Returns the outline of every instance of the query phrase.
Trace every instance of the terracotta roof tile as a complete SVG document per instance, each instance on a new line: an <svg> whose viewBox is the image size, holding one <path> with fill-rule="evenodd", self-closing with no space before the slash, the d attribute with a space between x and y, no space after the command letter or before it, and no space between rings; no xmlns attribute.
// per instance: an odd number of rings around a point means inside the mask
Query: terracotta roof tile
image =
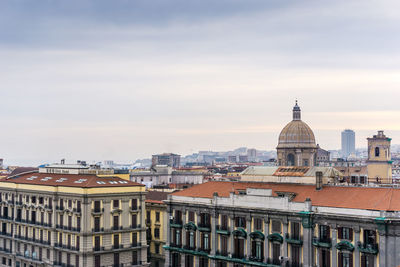
<svg viewBox="0 0 400 267"><path fill-rule="evenodd" d="M317 191L314 185L261 183L253 182L235 182L211 181L206 183L197 185L187 189L173 193L172 195L179 196L185 196L205 198L212 198L215 191L221 197L229 197L230 192L238 193L238 190L244 190L247 188L260 188L271 189L276 197L276 192L292 192L296 194L295 198L291 201L298 202L304 202L306 198L310 198L314 206L319 206L345 208L373 210L400 211L400 189L394 188L354 187L324 186L322 190Z"/></svg>

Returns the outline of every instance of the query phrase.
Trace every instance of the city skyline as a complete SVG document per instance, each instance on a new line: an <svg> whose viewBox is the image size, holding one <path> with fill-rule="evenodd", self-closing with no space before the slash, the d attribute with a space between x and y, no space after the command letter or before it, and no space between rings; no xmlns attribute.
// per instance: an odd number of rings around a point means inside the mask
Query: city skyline
<svg viewBox="0 0 400 267"><path fill-rule="evenodd" d="M400 144L400 127L396 122L400 116L397 100L399 96L399 74L400 20L396 11L400 4L396 1L337 1L329 3L294 1L218 1L174 1L166 4L161 1L151 4L145 1L126 2L78 1L26 4L4 1L0 3L1 32L0 93L3 130L0 134L1 157L7 162L19 164L52 161L63 158L86 159L112 159L119 161L147 158L152 154L169 151L184 155L200 150L227 150L242 146L268 150L275 150L280 129L291 120L291 109L297 97L303 112L303 119L314 131L318 143L325 149L336 149L340 147L340 131L351 127L357 134L356 147L366 147L366 138L381 130L393 139L393 144Z"/></svg>

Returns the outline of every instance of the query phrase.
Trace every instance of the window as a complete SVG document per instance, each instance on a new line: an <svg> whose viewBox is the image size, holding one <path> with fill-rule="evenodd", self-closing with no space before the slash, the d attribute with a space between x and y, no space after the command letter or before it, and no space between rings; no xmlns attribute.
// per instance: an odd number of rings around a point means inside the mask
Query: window
<svg viewBox="0 0 400 267"><path fill-rule="evenodd" d="M100 230L100 217L94 217L94 230L95 232L99 232Z"/></svg>
<svg viewBox="0 0 400 267"><path fill-rule="evenodd" d="M160 212L156 212L156 222L159 222L160 220Z"/></svg>
<svg viewBox="0 0 400 267"><path fill-rule="evenodd" d="M189 211L189 222L195 222L195 213L193 211Z"/></svg>
<svg viewBox="0 0 400 267"><path fill-rule="evenodd" d="M75 267L79 267L79 255L76 255L75 258Z"/></svg>
<svg viewBox="0 0 400 267"><path fill-rule="evenodd" d="M132 199L131 202L131 206L132 210L137 210L137 199Z"/></svg>
<svg viewBox="0 0 400 267"><path fill-rule="evenodd" d="M132 244L134 247L137 246L137 233L135 232L136 233L132 233Z"/></svg>
<svg viewBox="0 0 400 267"><path fill-rule="evenodd" d="M221 218L221 230L228 230L228 216L226 215L222 215Z"/></svg>
<svg viewBox="0 0 400 267"><path fill-rule="evenodd" d="M182 224L182 212L178 210L175 210L175 216L174 220L175 218L175 223L178 224Z"/></svg>
<svg viewBox="0 0 400 267"><path fill-rule="evenodd" d="M138 263L138 255L137 251L133 251L132 254L132 263L133 265L137 265Z"/></svg>
<svg viewBox="0 0 400 267"><path fill-rule="evenodd" d="M296 222L292 222L290 223L291 225L291 238L296 240L300 240L300 223Z"/></svg>
<svg viewBox="0 0 400 267"><path fill-rule="evenodd" d="M60 210L63 210L64 208L64 203L63 199L60 199L59 202L59 206Z"/></svg>
<svg viewBox="0 0 400 267"><path fill-rule="evenodd" d="M258 240L256 241L252 241L252 256L258 260L262 260L263 258L263 242Z"/></svg>
<svg viewBox="0 0 400 267"><path fill-rule="evenodd" d="M179 246L181 243L181 233L179 229L175 229L175 233L174 238L175 238L174 242L175 240L174 244Z"/></svg>
<svg viewBox="0 0 400 267"><path fill-rule="evenodd" d="M77 201L77 212L81 212L81 201ZM78 258L79 260L79 257Z"/></svg>
<svg viewBox="0 0 400 267"><path fill-rule="evenodd" d="M95 258L95 267L100 267L101 266L100 255L96 255ZM60 262L61 264L61 261Z"/></svg>
<svg viewBox="0 0 400 267"><path fill-rule="evenodd" d="M353 236L352 229L347 227L339 227L338 230L338 235L339 239L353 240Z"/></svg>
<svg viewBox="0 0 400 267"><path fill-rule="evenodd" d="M158 239L160 238L160 229L159 228L155 228L154 231L154 237Z"/></svg>
<svg viewBox="0 0 400 267"><path fill-rule="evenodd" d="M117 215L113 216L113 226L114 230L118 230L119 226L119 217L120 216Z"/></svg>
<svg viewBox="0 0 400 267"><path fill-rule="evenodd" d="M364 230L364 242L369 245L373 245L376 244L376 232L372 230Z"/></svg>
<svg viewBox="0 0 400 267"><path fill-rule="evenodd" d="M150 223L151 221L151 215L150 211L146 211L146 223Z"/></svg>
<svg viewBox="0 0 400 267"><path fill-rule="evenodd" d="M36 204L36 196L32 196L31 200L32 204Z"/></svg>
<svg viewBox="0 0 400 267"><path fill-rule="evenodd" d="M43 197L39 197L39 204L41 204L41 206L44 202Z"/></svg>
<svg viewBox="0 0 400 267"><path fill-rule="evenodd" d="M68 200L68 208L72 208L72 200Z"/></svg>
<svg viewBox="0 0 400 267"><path fill-rule="evenodd" d="M160 245L159 244L155 244L155 252L156 254L160 254Z"/></svg>
<svg viewBox="0 0 400 267"><path fill-rule="evenodd" d="M210 227L211 221L210 223L211 216L210 218L210 214L206 213L201 213L200 216L200 225L204 227Z"/></svg>
<svg viewBox="0 0 400 267"><path fill-rule="evenodd" d="M80 236L76 236L76 249L79 250L80 248Z"/></svg>
<svg viewBox="0 0 400 267"><path fill-rule="evenodd" d="M272 220L272 232L275 233L281 233L281 222L277 220Z"/></svg>
<svg viewBox="0 0 400 267"><path fill-rule="evenodd" d="M101 241L100 236L95 236L94 241L95 243L94 247L95 251L100 251L100 243Z"/></svg>
<svg viewBox="0 0 400 267"><path fill-rule="evenodd" d="M201 256L199 264L200 266L201 267L208 267L208 258L202 257Z"/></svg>
<svg viewBox="0 0 400 267"><path fill-rule="evenodd" d="M204 250L209 250L210 246L210 238L208 233L202 233L201 248Z"/></svg>
<svg viewBox="0 0 400 267"><path fill-rule="evenodd" d="M115 234L113 237L114 248L119 248L119 234Z"/></svg>
<svg viewBox="0 0 400 267"><path fill-rule="evenodd" d="M363 253L361 256L361 267L374 267L374 255L370 254Z"/></svg>
<svg viewBox="0 0 400 267"><path fill-rule="evenodd" d="M81 217L77 217L77 225L78 231L80 231L81 223Z"/></svg>
<svg viewBox="0 0 400 267"><path fill-rule="evenodd" d="M100 209L101 205L101 202L99 201L94 201L94 212L101 212L101 207Z"/></svg>
<svg viewBox="0 0 400 267"><path fill-rule="evenodd" d="M120 262L119 264L120 260L119 253L114 253L114 266L119 266Z"/></svg>
<svg viewBox="0 0 400 267"><path fill-rule="evenodd" d="M329 241L330 237L330 227L326 225L320 225L319 228L319 234L320 240Z"/></svg>
<svg viewBox="0 0 400 267"><path fill-rule="evenodd" d="M68 218L68 228L71 229L72 227L72 216L69 215Z"/></svg>
<svg viewBox="0 0 400 267"><path fill-rule="evenodd" d="M338 266L341 267L353 267L353 255L349 253L345 253L339 252L339 261Z"/></svg>
<svg viewBox="0 0 400 267"><path fill-rule="evenodd" d="M114 209L118 209L119 207L119 200L113 200L113 207Z"/></svg>
<svg viewBox="0 0 400 267"><path fill-rule="evenodd" d="M258 218L255 218L254 221L254 229L257 230L262 231L262 219Z"/></svg>
<svg viewBox="0 0 400 267"><path fill-rule="evenodd" d="M380 155L380 151L379 147L376 147L375 150L375 157L379 157Z"/></svg>
<svg viewBox="0 0 400 267"><path fill-rule="evenodd" d="M220 243L221 247L220 247L222 255L222 256L226 256L228 253L228 237L224 236L221 235L220 239Z"/></svg>
<svg viewBox="0 0 400 267"><path fill-rule="evenodd" d="M244 217L236 217L235 220L235 226L237 227L241 227L245 228L246 226L246 222Z"/></svg>
<svg viewBox="0 0 400 267"><path fill-rule="evenodd" d="M132 224L132 228L137 228L137 215L136 214L132 214L131 216Z"/></svg>
<svg viewBox="0 0 400 267"><path fill-rule="evenodd" d="M194 263L193 256L191 255L186 255L185 258L185 267L194 267L193 261Z"/></svg>

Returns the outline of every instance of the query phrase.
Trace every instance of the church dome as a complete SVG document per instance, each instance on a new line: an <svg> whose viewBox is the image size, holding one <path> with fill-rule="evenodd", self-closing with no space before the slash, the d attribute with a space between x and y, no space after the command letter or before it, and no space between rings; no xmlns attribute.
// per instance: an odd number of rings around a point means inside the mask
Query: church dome
<svg viewBox="0 0 400 267"><path fill-rule="evenodd" d="M301 120L301 112L296 100L296 104L293 110L293 120L284 127L279 136L279 142L277 148L316 148L315 136L311 129L306 123Z"/></svg>

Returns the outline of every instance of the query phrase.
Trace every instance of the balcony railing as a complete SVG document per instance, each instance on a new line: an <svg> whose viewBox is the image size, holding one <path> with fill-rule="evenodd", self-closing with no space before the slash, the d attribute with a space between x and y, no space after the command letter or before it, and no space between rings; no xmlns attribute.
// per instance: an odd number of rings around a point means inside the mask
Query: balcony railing
<svg viewBox="0 0 400 267"><path fill-rule="evenodd" d="M332 246L332 242L330 237L313 237L313 245L318 247L322 247L329 248Z"/></svg>
<svg viewBox="0 0 400 267"><path fill-rule="evenodd" d="M366 243L358 242L357 245L360 251L364 253L375 254L377 254L379 252L379 248L378 244L374 243Z"/></svg>
<svg viewBox="0 0 400 267"><path fill-rule="evenodd" d="M296 234L292 234L286 233L285 235L285 239L287 243L302 245L303 243L303 239L301 235Z"/></svg>

